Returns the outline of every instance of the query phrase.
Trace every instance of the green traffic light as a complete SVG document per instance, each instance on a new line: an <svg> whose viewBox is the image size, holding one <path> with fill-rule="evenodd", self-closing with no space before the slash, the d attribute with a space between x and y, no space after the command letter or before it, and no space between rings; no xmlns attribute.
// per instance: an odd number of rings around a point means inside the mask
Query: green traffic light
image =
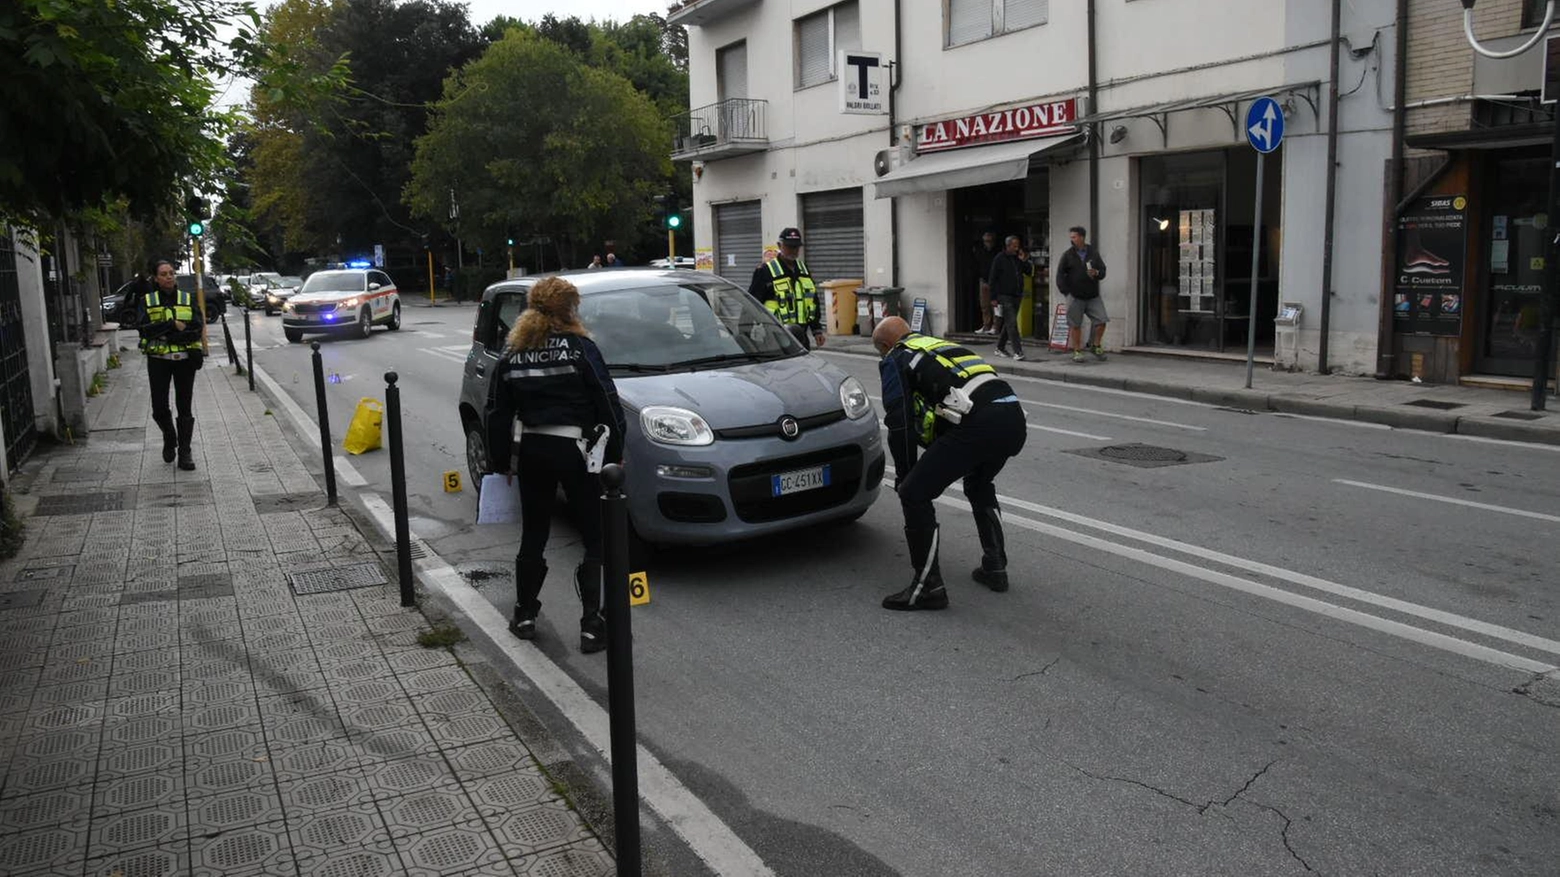
<svg viewBox="0 0 1560 877"><path fill-rule="evenodd" d="M673 214L667 217L666 224L669 229L676 229L680 227L682 221L680 215Z"/></svg>
<svg viewBox="0 0 1560 877"><path fill-rule="evenodd" d="M508 240L507 238L507 245L509 246L513 246L514 244L514 240L513 238L509 238Z"/></svg>
<svg viewBox="0 0 1560 877"><path fill-rule="evenodd" d="M193 237L199 237L203 235L204 229L203 223L199 221L191 221L188 228L189 234Z"/></svg>

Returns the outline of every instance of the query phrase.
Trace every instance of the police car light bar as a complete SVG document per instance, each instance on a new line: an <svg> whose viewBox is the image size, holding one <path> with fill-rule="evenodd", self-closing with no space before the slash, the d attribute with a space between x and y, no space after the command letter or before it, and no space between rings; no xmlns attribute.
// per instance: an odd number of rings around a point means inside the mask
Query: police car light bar
<svg viewBox="0 0 1560 877"><path fill-rule="evenodd" d="M372 267L372 263L368 260L354 260L347 263L347 267L351 269L366 269Z"/></svg>

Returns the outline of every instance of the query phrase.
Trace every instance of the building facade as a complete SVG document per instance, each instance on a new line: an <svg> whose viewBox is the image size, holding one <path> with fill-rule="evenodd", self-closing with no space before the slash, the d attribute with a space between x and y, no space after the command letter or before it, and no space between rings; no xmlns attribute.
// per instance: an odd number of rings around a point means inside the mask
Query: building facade
<svg viewBox="0 0 1560 877"><path fill-rule="evenodd" d="M1397 201L1396 222L1388 225L1384 249L1395 257L1384 285L1394 298L1390 319L1382 326L1381 373L1397 377L1417 376L1427 381L1519 386L1531 384L1541 337L1540 307L1545 280L1549 182L1554 125L1553 104L1543 104L1546 40L1509 59L1492 59L1475 52L1465 34L1462 4L1411 0L1405 36L1402 178L1389 181L1389 197ZM1472 11L1472 29L1483 46L1494 52L1514 51L1532 40L1545 19L1547 0L1479 0ZM1550 32L1560 35L1560 2Z"/></svg>
<svg viewBox="0 0 1560 877"><path fill-rule="evenodd" d="M692 111L680 126L672 157L693 162L696 246L715 270L743 284L784 226L802 227L810 266L819 278L861 278L870 286L904 288L903 300L926 299L934 332L970 331L979 325L974 251L983 233L1019 236L1038 263L1041 290L1051 289L1050 264L1065 250L1069 226L1085 226L1110 269L1102 291L1111 316L1106 346L1243 357L1255 254L1258 344L1271 351L1280 303L1300 306L1296 367L1317 370L1329 224L1326 215L1331 29L1326 4L1315 0L1165 3L1148 0L945 0L917 3L889 0L691 0L669 16L688 27ZM1394 0L1342 3L1328 358L1332 370L1364 374L1376 368L1382 296L1383 171L1392 155ZM1282 102L1286 132L1283 146L1265 159L1262 216L1256 217L1256 153L1247 143L1245 113L1261 94ZM882 58L885 115L842 113L842 98L862 71L844 66L843 50ZM1046 338L1054 311L1041 292L1020 320L1030 337Z"/></svg>

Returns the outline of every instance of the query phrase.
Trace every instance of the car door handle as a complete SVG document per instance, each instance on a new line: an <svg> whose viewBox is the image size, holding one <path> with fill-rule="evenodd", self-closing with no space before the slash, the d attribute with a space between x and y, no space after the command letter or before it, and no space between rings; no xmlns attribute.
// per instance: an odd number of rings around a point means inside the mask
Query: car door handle
<svg viewBox="0 0 1560 877"><path fill-rule="evenodd" d="M482 364L478 364L474 367L474 371L477 376L485 376L485 368Z"/></svg>

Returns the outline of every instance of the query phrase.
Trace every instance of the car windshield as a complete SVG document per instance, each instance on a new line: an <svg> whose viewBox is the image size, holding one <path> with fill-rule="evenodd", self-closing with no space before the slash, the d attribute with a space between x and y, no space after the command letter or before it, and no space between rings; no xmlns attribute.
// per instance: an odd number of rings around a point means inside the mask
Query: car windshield
<svg viewBox="0 0 1560 877"><path fill-rule="evenodd" d="M684 280L678 285L652 285L583 295L579 313L611 368L665 371L710 365L765 361L804 354L802 345L766 310L737 286L718 278Z"/></svg>
<svg viewBox="0 0 1560 877"><path fill-rule="evenodd" d="M304 282L302 278L295 276L283 276L281 279L281 286L288 288L297 288L302 286Z"/></svg>
<svg viewBox="0 0 1560 877"><path fill-rule="evenodd" d="M251 275L253 282L257 283L262 282L276 282L282 279L280 274L269 272L262 272Z"/></svg>
<svg viewBox="0 0 1560 877"><path fill-rule="evenodd" d="M354 271L322 271L311 275L302 287L301 293L356 292L366 291L365 273Z"/></svg>

